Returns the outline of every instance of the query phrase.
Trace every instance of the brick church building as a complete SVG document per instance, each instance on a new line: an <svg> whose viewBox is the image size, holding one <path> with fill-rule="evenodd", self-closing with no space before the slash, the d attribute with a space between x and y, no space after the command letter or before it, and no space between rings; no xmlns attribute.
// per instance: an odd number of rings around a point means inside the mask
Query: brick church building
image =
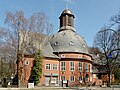
<svg viewBox="0 0 120 90"><path fill-rule="evenodd" d="M88 51L88 47L83 37L76 33L74 27L74 18L75 18L73 14L69 9L65 9L62 13L59 18L60 20L60 26L59 31L55 34L51 36L44 35L43 34L44 38L41 48L42 52L42 62L43 66L42 71L42 76L40 79L40 84L38 85L53 86L59 86L61 85L61 81L65 86L68 82L69 87L70 86L86 83L94 83L96 79L96 77L93 73L92 66L93 68L93 61L92 57L89 53ZM22 81L25 86L27 86L30 76L34 58L30 55L25 54L24 57L23 79ZM18 65L18 84L20 83L21 71L21 62L19 62Z"/></svg>

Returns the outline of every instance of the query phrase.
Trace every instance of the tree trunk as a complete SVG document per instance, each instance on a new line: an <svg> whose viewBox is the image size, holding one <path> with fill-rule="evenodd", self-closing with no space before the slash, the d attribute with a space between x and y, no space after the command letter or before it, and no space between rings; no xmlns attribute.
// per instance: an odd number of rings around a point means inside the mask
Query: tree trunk
<svg viewBox="0 0 120 90"><path fill-rule="evenodd" d="M109 71L108 76L108 87L110 87L111 83L111 73Z"/></svg>
<svg viewBox="0 0 120 90"><path fill-rule="evenodd" d="M20 78L19 85L20 88L24 86L23 82L24 83L23 77L24 75L23 76L24 72L24 53L22 52L21 56L21 60L20 60L22 65L21 66Z"/></svg>

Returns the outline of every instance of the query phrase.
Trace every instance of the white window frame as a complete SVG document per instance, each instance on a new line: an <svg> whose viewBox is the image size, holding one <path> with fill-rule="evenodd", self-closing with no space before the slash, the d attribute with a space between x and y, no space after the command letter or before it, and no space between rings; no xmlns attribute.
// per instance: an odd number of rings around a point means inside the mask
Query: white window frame
<svg viewBox="0 0 120 90"><path fill-rule="evenodd" d="M58 70L58 65L57 64L53 64L52 70L53 69L54 70ZM55 65L57 66L54 66ZM54 69L55 68L57 69Z"/></svg>
<svg viewBox="0 0 120 90"><path fill-rule="evenodd" d="M92 65L91 63L90 66L90 72L93 72Z"/></svg>
<svg viewBox="0 0 120 90"><path fill-rule="evenodd" d="M73 62L74 61L70 62L70 71L74 71L75 69L75 63ZM71 65L72 62L72 66Z"/></svg>
<svg viewBox="0 0 120 90"><path fill-rule="evenodd" d="M90 65L86 64L85 65L86 72L89 72L89 66Z"/></svg>
<svg viewBox="0 0 120 90"><path fill-rule="evenodd" d="M83 64L84 63L80 62L78 64L78 71L81 72L83 71ZM80 64L82 65L79 65Z"/></svg>
<svg viewBox="0 0 120 90"><path fill-rule="evenodd" d="M50 64L46 64L45 66L46 71L47 70L50 70L51 69L51 65ZM46 67L49 67L46 65L49 65L50 69L47 69Z"/></svg>
<svg viewBox="0 0 120 90"><path fill-rule="evenodd" d="M67 80L66 79L66 77L65 76L61 76L60 79L62 82L62 77L64 77L64 80L63 81Z"/></svg>
<svg viewBox="0 0 120 90"><path fill-rule="evenodd" d="M62 62L60 63L60 69L61 71L65 71L66 70L66 66L66 62ZM61 67L62 63L64 63L65 65L63 67L62 65ZM64 70L61 69L65 68L64 69Z"/></svg>
<svg viewBox="0 0 120 90"><path fill-rule="evenodd" d="M89 79L89 74L87 74L88 76L87 78L85 74L85 80L88 81Z"/></svg>
<svg viewBox="0 0 120 90"><path fill-rule="evenodd" d="M70 76L70 82L74 82L75 81L75 76ZM72 77L74 77L72 78ZM73 80L72 80L73 79Z"/></svg>

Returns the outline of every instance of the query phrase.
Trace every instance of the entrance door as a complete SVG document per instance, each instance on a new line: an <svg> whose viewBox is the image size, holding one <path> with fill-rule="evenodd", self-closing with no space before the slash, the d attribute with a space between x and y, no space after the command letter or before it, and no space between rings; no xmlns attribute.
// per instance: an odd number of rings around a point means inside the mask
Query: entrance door
<svg viewBox="0 0 120 90"><path fill-rule="evenodd" d="M57 83L57 77L53 77L52 80L56 85Z"/></svg>
<svg viewBox="0 0 120 90"><path fill-rule="evenodd" d="M45 77L45 85L48 86L49 86L50 81L50 77Z"/></svg>

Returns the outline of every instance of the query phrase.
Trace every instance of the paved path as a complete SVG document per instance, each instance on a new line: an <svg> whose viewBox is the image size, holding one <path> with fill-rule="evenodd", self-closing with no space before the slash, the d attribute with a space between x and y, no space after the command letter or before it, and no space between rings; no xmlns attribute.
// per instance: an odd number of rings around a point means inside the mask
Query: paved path
<svg viewBox="0 0 120 90"><path fill-rule="evenodd" d="M116 88L110 87L112 88L105 87L101 87L103 88L99 87L80 87L76 88L78 87L72 88L68 88L64 87L66 88L60 87L36 87L31 89L25 88L0 88L0 90L120 90L120 88Z"/></svg>

